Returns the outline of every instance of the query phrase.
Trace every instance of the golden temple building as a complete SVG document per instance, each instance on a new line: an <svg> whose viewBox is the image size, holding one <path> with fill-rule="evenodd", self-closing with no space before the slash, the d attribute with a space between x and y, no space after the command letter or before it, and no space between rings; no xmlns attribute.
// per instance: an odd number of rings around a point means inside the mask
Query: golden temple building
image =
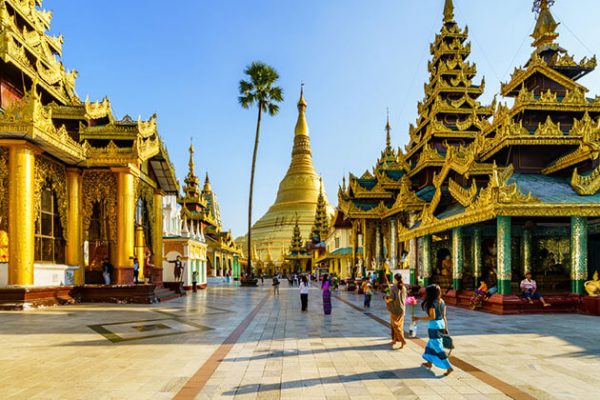
<svg viewBox="0 0 600 400"><path fill-rule="evenodd" d="M240 278L240 271L243 258L241 247L233 240L229 231L223 231L220 210L216 195L213 191L207 172L202 189L200 187L200 180L195 172L194 147L190 144L189 153L188 173L184 181L183 196L174 199L166 202L164 250L163 268L165 272L165 278L172 282L166 284L170 286L178 282L187 290L191 287L193 279L193 273L197 272L197 283L201 288L206 286L209 276L229 276L235 279ZM178 256L183 263L184 272L178 281L175 275L174 262ZM174 217L173 223L169 220ZM173 204L173 200L179 205Z"/></svg>
<svg viewBox="0 0 600 400"><path fill-rule="evenodd" d="M333 215L333 209L329 204L321 185L321 180L313 164L308 125L306 119L307 104L302 89L298 103L298 117L294 132L294 141L291 162L286 174L280 183L275 202L269 209L252 227L252 241L256 257L260 258L260 263L265 271L274 272L274 268L281 266L284 262L296 224L297 224L303 238L309 238L315 221L315 214L320 193L322 195L328 216Z"/></svg>
<svg viewBox="0 0 600 400"><path fill-rule="evenodd" d="M75 91L76 71L67 71L60 60L63 40L62 36L51 36L49 32L52 13L42 9L42 1L5 0L0 2L0 107L0 266L0 303L9 302L20 305L51 303L58 297L69 298L74 285L89 283L102 283L102 261L106 256L115 267L110 282L125 285L133 283L133 258L138 257L140 265L139 281L160 282L162 274L162 199L165 194L179 192L178 184L165 147L158 133L156 115L145 121L127 116L117 120L107 97L99 102L81 101ZM154 285L145 285L150 297Z"/></svg>
<svg viewBox="0 0 600 400"><path fill-rule="evenodd" d="M490 105L483 105L477 100L484 92L484 81L475 83L476 66L467 60L471 49L467 29L461 29L455 20L453 0L445 0L442 27L430 47L429 80L425 85L425 97L418 105L418 120L409 129L410 140L404 151L396 151L388 144L373 169L358 177L351 174L348 186L339 189L339 209L351 220L355 249L359 236L365 241L364 260L378 269L389 259L393 269L409 268L412 283L437 283L445 289L447 302L467 305L473 289L482 281L498 292L484 304L488 311L503 313L519 312L525 301L518 297L518 283L527 272L532 272L546 299L553 297L555 310L576 311L584 281L592 278L587 264L600 265L600 243L600 99L587 94L588 90L577 81L595 69L596 57L578 61L556 42L558 25L552 15L550 0L538 0L533 3L538 18L533 33L533 52L523 68L516 68L508 82L501 85L501 96L511 99L511 105L495 101ZM354 251L354 263L361 259Z"/></svg>

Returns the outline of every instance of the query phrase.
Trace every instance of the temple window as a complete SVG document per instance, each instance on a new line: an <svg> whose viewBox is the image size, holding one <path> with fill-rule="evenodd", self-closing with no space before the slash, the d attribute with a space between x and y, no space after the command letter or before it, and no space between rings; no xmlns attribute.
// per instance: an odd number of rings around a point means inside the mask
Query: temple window
<svg viewBox="0 0 600 400"><path fill-rule="evenodd" d="M41 203L39 209L35 226L35 262L64 263L65 257L65 242L58 212L58 206L55 193L50 186L45 186L41 192Z"/></svg>

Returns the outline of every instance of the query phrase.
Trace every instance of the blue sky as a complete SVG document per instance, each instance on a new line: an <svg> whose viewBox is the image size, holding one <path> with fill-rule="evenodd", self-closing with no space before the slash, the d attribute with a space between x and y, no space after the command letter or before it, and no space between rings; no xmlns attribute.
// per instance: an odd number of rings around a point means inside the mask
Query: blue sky
<svg viewBox="0 0 600 400"><path fill-rule="evenodd" d="M237 103L238 85L244 66L257 59L277 68L286 97L278 116L264 120L256 177L254 219L258 219L274 201L278 184L289 164L300 82L305 82L305 94L309 105L307 113L316 169L322 174L330 202L337 204L337 188L348 171L360 174L373 165L384 145L386 107L390 107L393 146L404 146L407 142L407 126L416 119L416 104L423 96L423 85L426 80L429 44L441 26L443 0L304 0L211 0L128 0L76 1L44 0L44 8L54 11L52 32L65 35L63 60L68 68L80 71L77 89L81 98L100 99L108 94L118 117L128 114L145 118L157 112L160 130L181 180L187 172L187 153L190 137L195 138L197 175L208 172L219 199L225 228L232 228L234 236L244 235L250 165L256 115L255 110L242 110ZM530 0L456 0L456 19L461 26L469 25L472 48L471 60L478 64L478 79L486 77L486 93L482 100L489 102L498 89L500 81L507 81L514 67L524 64L531 51L529 35L535 26ZM595 21L600 11L599 0L558 0L552 11L561 23L559 42L578 58L600 52L600 28ZM582 80L592 95L600 94L600 73L593 73Z"/></svg>

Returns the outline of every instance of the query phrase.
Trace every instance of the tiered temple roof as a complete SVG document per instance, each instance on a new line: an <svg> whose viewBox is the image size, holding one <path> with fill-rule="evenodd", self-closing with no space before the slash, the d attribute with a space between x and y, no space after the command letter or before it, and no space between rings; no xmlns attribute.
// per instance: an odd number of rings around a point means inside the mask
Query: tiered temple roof
<svg viewBox="0 0 600 400"><path fill-rule="evenodd" d="M428 65L430 76L425 88L425 97L418 105L419 117L409 130L410 140L403 153L392 151L389 141L372 171L366 171L360 178L350 174L348 187L345 182L339 191L339 208L351 219L382 219L398 215L405 215L399 236L403 240L489 219L499 215L579 215L583 212L595 215L599 212L600 188L600 99L586 96L588 90L577 81L596 67L596 57L577 60L556 43L558 25L552 15L549 0L538 0L538 19L532 36L534 51L524 67L515 69L510 81L501 85L501 95L515 99L512 106L496 102L491 106L482 106L477 99L483 94L485 83L473 84L477 66L467 61L470 51L467 28L461 30L454 19L453 0L445 0L443 23L441 30L430 47L432 58Z"/></svg>
<svg viewBox="0 0 600 400"><path fill-rule="evenodd" d="M83 167L116 167L132 165L142 169L142 175L146 175L155 180L164 192L173 193L179 190L174 170L165 147L158 133L156 115L145 121L140 118L136 121L127 116L120 120L114 117L110 101L106 98L99 102L81 101L75 91L76 71L67 71L60 59L63 41L62 36L52 36L48 33L52 16L51 12L42 9L42 0L1 0L0 5L0 60L4 63L2 84L2 114L0 118L0 138L11 138L14 132L25 132L28 140L67 164Z"/></svg>
<svg viewBox="0 0 600 400"><path fill-rule="evenodd" d="M405 239L490 219L500 215L511 216L550 216L597 215L600 211L600 170L597 159L600 148L600 101L586 97L587 89L576 81L596 68L596 57L578 61L556 43L558 25L551 14L549 0L539 0L537 4L538 19L532 36L534 51L524 67L515 69L509 81L501 85L501 95L514 99L512 106L500 103L495 108L491 124L482 119L475 140L446 151L444 167L433 176L432 182L436 190L416 223L403 231L400 237Z"/></svg>

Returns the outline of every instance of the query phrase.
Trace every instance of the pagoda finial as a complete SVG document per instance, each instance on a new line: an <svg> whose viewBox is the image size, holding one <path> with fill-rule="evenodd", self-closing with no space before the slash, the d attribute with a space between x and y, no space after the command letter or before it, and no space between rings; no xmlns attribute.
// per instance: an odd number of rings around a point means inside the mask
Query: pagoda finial
<svg viewBox="0 0 600 400"><path fill-rule="evenodd" d="M534 31L531 36L535 39L531 46L538 48L546 45L550 45L554 43L554 40L560 35L555 31L559 24L555 20L549 8L555 3L555 0L534 0L533 9L538 15Z"/></svg>
<svg viewBox="0 0 600 400"><path fill-rule="evenodd" d="M391 133L391 127L389 117L389 108L387 108L387 117L385 129L386 131L386 149L391 149L391 136L390 131Z"/></svg>
<svg viewBox="0 0 600 400"><path fill-rule="evenodd" d="M194 168L194 163L193 154L194 156L193 138L190 138L189 157L189 164L188 162L189 167L189 171L191 175L194 175L194 171L195 167Z"/></svg>
<svg viewBox="0 0 600 400"><path fill-rule="evenodd" d="M300 97L297 105L299 113L297 123L295 129L295 136L303 135L308 136L308 127L305 115L305 111L307 107L307 103L304 97L304 93L303 91L304 87L304 83L301 83L301 88Z"/></svg>
<svg viewBox="0 0 600 400"><path fill-rule="evenodd" d="M454 21L454 7L453 0L445 0L444 11L444 23L449 23Z"/></svg>
<svg viewBox="0 0 600 400"><path fill-rule="evenodd" d="M209 177L208 172L206 172L205 181L203 189L204 194L205 193L210 193L212 190Z"/></svg>
<svg viewBox="0 0 600 400"><path fill-rule="evenodd" d="M304 87L304 83L302 81L301 83L301 90L300 97L298 103L298 110L302 112L301 108L304 108L304 110L307 106L306 100L305 100L303 92Z"/></svg>

